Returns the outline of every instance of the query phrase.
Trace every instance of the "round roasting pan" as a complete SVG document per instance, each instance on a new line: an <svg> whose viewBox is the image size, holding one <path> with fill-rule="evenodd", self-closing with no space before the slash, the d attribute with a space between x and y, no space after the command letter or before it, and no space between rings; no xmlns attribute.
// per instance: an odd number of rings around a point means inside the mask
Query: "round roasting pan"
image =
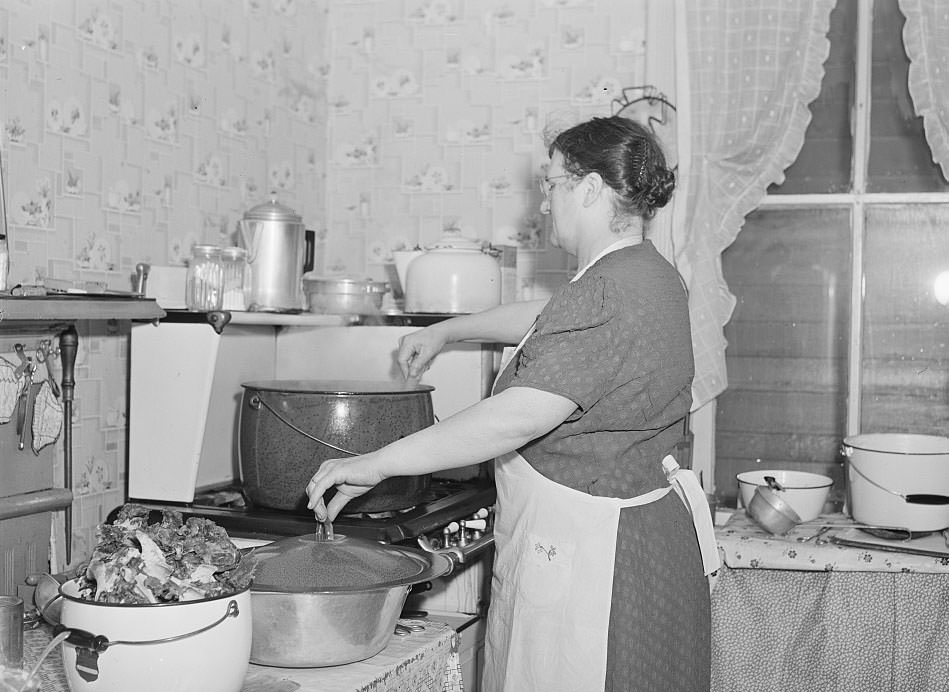
<svg viewBox="0 0 949 692"><path fill-rule="evenodd" d="M347 664L374 656L388 644L412 585L440 577L452 570L449 557L412 548L337 534L332 538L320 541L313 534L283 539L253 551L259 562L251 591L254 616L250 661L262 665L289 667L319 667Z"/></svg>

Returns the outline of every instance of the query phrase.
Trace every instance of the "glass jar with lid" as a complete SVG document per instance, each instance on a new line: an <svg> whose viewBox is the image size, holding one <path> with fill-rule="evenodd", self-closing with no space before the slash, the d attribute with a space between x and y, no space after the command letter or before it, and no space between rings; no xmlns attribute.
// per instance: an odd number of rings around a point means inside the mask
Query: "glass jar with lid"
<svg viewBox="0 0 949 692"><path fill-rule="evenodd" d="M246 310L245 299L245 276L247 261L247 251L243 248L234 246L222 248L221 258L223 273L223 309L241 311Z"/></svg>
<svg viewBox="0 0 949 692"><path fill-rule="evenodd" d="M188 269L186 285L186 307L192 311L218 311L222 309L223 303L223 271L220 247L215 245L197 244L192 247L192 255Z"/></svg>

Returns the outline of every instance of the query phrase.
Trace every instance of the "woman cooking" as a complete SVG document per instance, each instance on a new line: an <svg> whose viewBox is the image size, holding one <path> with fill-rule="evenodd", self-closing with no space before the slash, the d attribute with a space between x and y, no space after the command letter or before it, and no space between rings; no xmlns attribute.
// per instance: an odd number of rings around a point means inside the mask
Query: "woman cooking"
<svg viewBox="0 0 949 692"><path fill-rule="evenodd" d="M444 420L367 455L324 461L306 488L317 519L334 518L346 503L389 476L424 474L496 458L496 544L483 685L488 692L629 690L691 692L709 689L710 613L706 573L714 568L714 546L700 545L692 517L676 491L686 485L705 502L692 473L681 472L666 456L679 440L690 405L693 364L686 294L677 272L644 237L644 223L670 200L675 179L651 131L630 120L616 117L592 119L562 132L552 143L541 211L552 215L552 243L577 256L580 272L548 300L514 303L440 322L402 338L398 359L406 377L418 377L446 343L471 339L520 344L488 398ZM322 495L334 485L338 491L325 506ZM709 528L707 504L700 519Z"/></svg>

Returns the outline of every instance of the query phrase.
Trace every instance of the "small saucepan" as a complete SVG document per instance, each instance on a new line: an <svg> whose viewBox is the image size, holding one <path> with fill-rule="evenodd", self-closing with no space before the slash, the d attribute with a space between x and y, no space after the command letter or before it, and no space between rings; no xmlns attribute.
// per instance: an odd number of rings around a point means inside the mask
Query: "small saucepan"
<svg viewBox="0 0 949 692"><path fill-rule="evenodd" d="M783 489L773 476L766 476L767 487L761 485L757 488L747 509L748 513L761 528L774 535L785 535L792 528L801 522L801 517L781 496L778 491Z"/></svg>

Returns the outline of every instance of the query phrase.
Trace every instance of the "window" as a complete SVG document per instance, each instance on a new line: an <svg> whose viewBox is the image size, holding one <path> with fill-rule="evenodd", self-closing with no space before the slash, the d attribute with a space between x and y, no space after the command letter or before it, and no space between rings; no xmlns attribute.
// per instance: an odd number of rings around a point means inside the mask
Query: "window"
<svg viewBox="0 0 949 692"><path fill-rule="evenodd" d="M723 271L738 304L726 329L729 387L718 399L716 415L716 489L721 499L732 503L737 495L736 473L763 465L824 473L834 478L838 500L845 491L840 443L846 435L867 432L947 433L949 420L949 308L935 301L934 278L949 267L949 185L931 159L920 118L916 117L907 86L908 60L902 46L903 17L895 0L839 1L831 17L831 49L819 98L811 106L812 118L801 153L780 185L773 185L760 208L748 216L736 242L723 254Z"/></svg>

